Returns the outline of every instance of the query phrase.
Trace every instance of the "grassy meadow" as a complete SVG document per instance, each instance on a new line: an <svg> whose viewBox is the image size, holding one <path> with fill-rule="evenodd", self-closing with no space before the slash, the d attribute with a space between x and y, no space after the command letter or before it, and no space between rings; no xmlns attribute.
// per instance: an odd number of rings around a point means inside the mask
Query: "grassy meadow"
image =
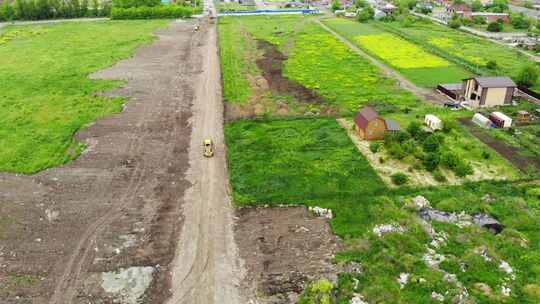
<svg viewBox="0 0 540 304"><path fill-rule="evenodd" d="M351 50L343 43L316 24L311 17L291 16L268 17L254 16L252 17L228 17L220 18L220 41L224 88L224 97L227 102L245 102L253 95L254 89L249 79L261 75L255 61L263 55L264 51L256 48L256 40L263 40L272 43L286 56L283 73L286 77L321 95L325 100L325 105L337 108L339 112L354 112L362 105L370 103L392 104L398 106L413 106L419 101L414 95L400 88L395 80L385 77L380 70ZM312 103L312 107L319 106Z"/></svg>
<svg viewBox="0 0 540 304"><path fill-rule="evenodd" d="M398 36L380 29L374 26L370 23L361 23L351 20L340 18L322 19L325 24L371 55L384 62L417 85L423 87L434 87L438 84L443 83L447 83L458 82L471 75L467 70L451 62L432 53L418 45L410 42Z"/></svg>
<svg viewBox="0 0 540 304"><path fill-rule="evenodd" d="M74 141L73 134L82 127L105 115L121 110L123 99L94 96L94 93L112 88L120 83L116 81L89 80L88 75L131 55L137 47L152 40L154 30L166 25L166 21L133 21L107 22L67 23L48 25L7 27L0 38L0 81L2 88L0 97L0 171L30 173L64 163L78 156L83 147L80 143Z"/></svg>

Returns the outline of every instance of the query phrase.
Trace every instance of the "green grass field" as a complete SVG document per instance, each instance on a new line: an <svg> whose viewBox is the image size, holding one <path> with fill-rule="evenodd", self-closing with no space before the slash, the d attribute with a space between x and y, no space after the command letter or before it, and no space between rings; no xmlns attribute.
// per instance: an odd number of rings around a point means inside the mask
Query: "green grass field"
<svg viewBox="0 0 540 304"><path fill-rule="evenodd" d="M500 45L486 39L440 25L432 23L426 20L417 19L417 21L407 26L403 26L400 22L382 23L378 23L378 25L403 34L428 49L432 49L458 61L462 61L473 69L476 67L481 69L483 73L495 75L503 75L515 77L521 67L525 64L535 64L530 58L519 52L508 47ZM485 68L486 63L491 60L497 63L498 69L491 71ZM540 80L533 88L537 90L540 89Z"/></svg>
<svg viewBox="0 0 540 304"><path fill-rule="evenodd" d="M332 119L296 119L292 120L259 120L239 121L227 124L225 130L234 201L236 205L256 205L301 204L331 208L336 216L330 223L335 233L345 240L346 250L337 254L336 261L353 261L362 263L364 271L360 274L341 273L338 289L340 298L350 298L354 292L361 293L369 303L431 303L432 291L445 295L445 303L450 303L460 290L456 284L448 282L444 272L454 275L468 291L468 299L474 303L536 303L539 299L540 267L530 266L540 264L540 229L537 224L540 219L540 186L533 184L489 181L469 183L459 186L448 186L421 188L407 187L388 189L349 140L344 130ZM452 224L433 222L433 229L445 238L438 248L433 247L431 238L425 231L415 210L410 207L410 199L417 195L425 195L434 207L448 212L465 212L472 215L481 212L492 214L505 225L504 231L497 235L475 225L462 228ZM423 259L428 247L445 257L438 270L427 266ZM374 227L383 224L393 224L404 227L405 231L378 236L372 232ZM409 273L412 279L401 289L397 279L401 273ZM503 261L512 266L515 280L498 267ZM479 283L487 284L492 291L488 297L477 287ZM510 296L504 296L501 291L503 285L511 289ZM477 250L485 250L491 260L484 260ZM359 281L358 288L354 288L353 278ZM488 193L490 200L483 199Z"/></svg>
<svg viewBox="0 0 540 304"><path fill-rule="evenodd" d="M413 106L419 101L414 95L398 87L396 81L386 77L366 59L359 56L337 39L307 17L287 16L269 18L257 16L236 18L232 17L220 18L220 39L225 101L231 102L245 102L253 91L248 80L248 75L255 76L259 73L254 62L263 54L252 48L253 44L252 39L265 40L277 46L281 52L287 55L287 59L284 63L284 76L322 95L328 105L338 108L340 112L354 112L362 105L369 103L392 104L398 106Z"/></svg>
<svg viewBox="0 0 540 304"><path fill-rule="evenodd" d="M364 158L351 143L347 135L334 119L298 119L294 120L260 121L241 121L227 125L225 130L231 176L234 193L234 201L238 205L263 203L280 204L291 204L335 198L353 196L359 193L372 194L386 190L385 186Z"/></svg>
<svg viewBox="0 0 540 304"><path fill-rule="evenodd" d="M418 86L427 87L434 87L438 84L443 83L447 83L458 82L472 75L463 68L459 66L433 54L419 46L404 39L373 26L369 23L363 23L341 18L322 19L325 24L371 55L384 62L399 72Z"/></svg>
<svg viewBox="0 0 540 304"><path fill-rule="evenodd" d="M67 23L51 25L7 27L0 38L0 81L2 88L0 95L0 165L0 171L30 173L64 163L78 156L83 147L73 139L73 134L82 127L94 121L98 118L120 110L124 100L120 98L95 97L94 93L112 88L121 83L116 81L98 81L87 79L89 74L109 66L118 61L131 55L137 47L152 40L154 30L165 25L167 21L124 21L120 22Z"/></svg>

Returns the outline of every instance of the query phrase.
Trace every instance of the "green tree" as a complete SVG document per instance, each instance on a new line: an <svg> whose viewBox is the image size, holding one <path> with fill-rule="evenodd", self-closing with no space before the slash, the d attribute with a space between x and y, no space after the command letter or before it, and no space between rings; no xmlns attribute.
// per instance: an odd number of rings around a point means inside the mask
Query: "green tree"
<svg viewBox="0 0 540 304"><path fill-rule="evenodd" d="M341 7L341 2L338 0L333 0L331 5L331 9L334 13L337 10L341 10L342 6Z"/></svg>
<svg viewBox="0 0 540 304"><path fill-rule="evenodd" d="M475 12L483 11L484 9L484 7L482 3L478 0L474 0L471 5L472 11Z"/></svg>
<svg viewBox="0 0 540 304"><path fill-rule="evenodd" d="M514 28L519 29L528 29L531 25L531 21L522 13L518 13L520 14L511 14L510 18L510 22Z"/></svg>
<svg viewBox="0 0 540 304"><path fill-rule="evenodd" d="M361 10L357 17L358 21L364 23L370 20L373 20L374 16L374 9L370 6L368 5Z"/></svg>
<svg viewBox="0 0 540 304"><path fill-rule="evenodd" d="M462 24L461 20L458 18L453 18L448 24L450 28L456 29L460 28Z"/></svg>
<svg viewBox="0 0 540 304"><path fill-rule="evenodd" d="M499 32L503 30L503 24L499 22L490 22L487 27L487 31L492 32Z"/></svg>
<svg viewBox="0 0 540 304"><path fill-rule="evenodd" d="M522 66L517 76L516 82L520 85L524 85L522 86L530 87L534 85L537 82L538 78L538 70L535 66L531 65L526 65Z"/></svg>
<svg viewBox="0 0 540 304"><path fill-rule="evenodd" d="M498 65L497 65L496 61L492 60L489 60L486 64L486 68L490 69L491 70L496 70Z"/></svg>

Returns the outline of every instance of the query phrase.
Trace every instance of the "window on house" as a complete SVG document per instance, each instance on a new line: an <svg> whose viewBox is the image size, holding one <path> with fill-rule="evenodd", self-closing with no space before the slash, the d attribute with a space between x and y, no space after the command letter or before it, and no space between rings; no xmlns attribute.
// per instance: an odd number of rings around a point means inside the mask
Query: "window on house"
<svg viewBox="0 0 540 304"><path fill-rule="evenodd" d="M470 98L471 99L476 100L477 99L477 95L475 93L471 93Z"/></svg>
<svg viewBox="0 0 540 304"><path fill-rule="evenodd" d="M474 91L477 91L479 86L478 87L478 83L475 82L474 85Z"/></svg>

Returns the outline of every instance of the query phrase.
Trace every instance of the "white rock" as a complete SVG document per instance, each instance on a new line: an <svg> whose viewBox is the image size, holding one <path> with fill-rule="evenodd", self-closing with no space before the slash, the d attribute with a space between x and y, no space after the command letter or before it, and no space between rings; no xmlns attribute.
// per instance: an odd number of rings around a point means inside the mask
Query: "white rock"
<svg viewBox="0 0 540 304"><path fill-rule="evenodd" d="M431 297L432 299L437 301L442 302L445 300L444 296L436 292L432 292Z"/></svg>
<svg viewBox="0 0 540 304"><path fill-rule="evenodd" d="M349 303L352 304L368 304L368 302L366 302L361 294L355 293L354 295L353 293L353 298L351 299Z"/></svg>
<svg viewBox="0 0 540 304"><path fill-rule="evenodd" d="M46 209L45 212L47 219L49 222L53 222L57 220L59 216L59 211L49 210L51 209Z"/></svg>
<svg viewBox="0 0 540 304"><path fill-rule="evenodd" d="M151 283L153 279L152 275L154 271L154 267L133 267L125 269L121 269L117 272L112 272L102 273L102 287L105 292L113 294L122 304L137 304L139 300Z"/></svg>
<svg viewBox="0 0 540 304"><path fill-rule="evenodd" d="M398 283L400 284L400 287L402 290L409 281L410 275L410 273L401 273L398 279Z"/></svg>
<svg viewBox="0 0 540 304"><path fill-rule="evenodd" d="M415 197L412 200L413 202L419 209L422 208L430 207L431 206L429 201L423 196L420 195Z"/></svg>
<svg viewBox="0 0 540 304"><path fill-rule="evenodd" d="M505 296L510 296L511 293L511 289L504 284L501 287L501 293Z"/></svg>
<svg viewBox="0 0 540 304"><path fill-rule="evenodd" d="M380 237L388 233L394 233L394 232L398 233L402 233L406 231L407 230L403 227L397 224L393 223L389 224L385 224L379 225L374 227L372 231L378 236Z"/></svg>
<svg viewBox="0 0 540 304"><path fill-rule="evenodd" d="M333 218L333 214L331 209L327 209L316 206L314 207L309 207L310 212L311 211L316 215L320 217L325 217L323 218L331 219Z"/></svg>

